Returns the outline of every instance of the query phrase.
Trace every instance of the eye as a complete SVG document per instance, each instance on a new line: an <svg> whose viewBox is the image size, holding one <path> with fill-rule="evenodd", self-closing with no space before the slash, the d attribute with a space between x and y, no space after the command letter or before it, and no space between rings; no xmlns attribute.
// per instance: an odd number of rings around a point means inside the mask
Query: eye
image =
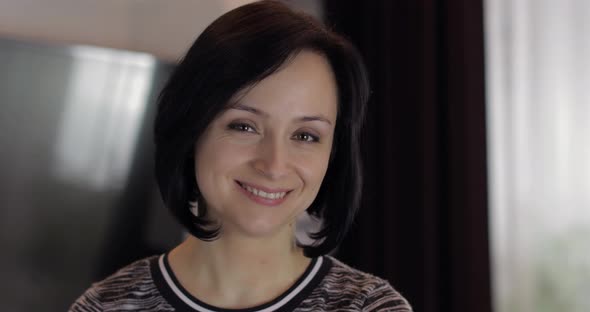
<svg viewBox="0 0 590 312"><path fill-rule="evenodd" d="M305 142L315 143L319 142L319 137L310 133L306 132L301 132L296 134L292 137L296 140L302 141Z"/></svg>
<svg viewBox="0 0 590 312"><path fill-rule="evenodd" d="M247 123L241 122L235 122L228 125L228 129L241 132L247 132L256 133L256 131L254 127Z"/></svg>

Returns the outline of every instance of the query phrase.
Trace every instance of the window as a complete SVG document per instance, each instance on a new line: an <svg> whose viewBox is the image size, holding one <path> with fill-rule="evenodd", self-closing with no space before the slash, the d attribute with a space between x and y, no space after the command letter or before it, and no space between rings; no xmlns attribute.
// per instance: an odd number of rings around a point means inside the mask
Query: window
<svg viewBox="0 0 590 312"><path fill-rule="evenodd" d="M495 310L499 312L520 311L590 311L590 154L590 0L536 1L486 0L486 43L489 162L492 253L492 272Z"/></svg>

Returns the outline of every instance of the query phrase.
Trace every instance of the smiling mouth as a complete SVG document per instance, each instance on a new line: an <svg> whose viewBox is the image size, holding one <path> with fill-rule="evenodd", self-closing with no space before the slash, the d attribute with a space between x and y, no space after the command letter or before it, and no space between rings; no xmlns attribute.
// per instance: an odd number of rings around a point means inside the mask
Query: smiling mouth
<svg viewBox="0 0 590 312"><path fill-rule="evenodd" d="M280 189L274 190L267 189L263 190L259 188L253 186L239 181L235 181L239 186L246 191L251 194L262 199L274 201L272 200L281 200L288 194L293 190Z"/></svg>

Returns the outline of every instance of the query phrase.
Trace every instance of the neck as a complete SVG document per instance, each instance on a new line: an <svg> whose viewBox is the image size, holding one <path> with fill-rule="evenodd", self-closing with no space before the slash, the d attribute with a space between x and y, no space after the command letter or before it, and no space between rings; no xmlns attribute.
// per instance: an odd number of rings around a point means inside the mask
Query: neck
<svg viewBox="0 0 590 312"><path fill-rule="evenodd" d="M265 303L275 298L288 289L304 271L310 261L290 238L246 238L240 235L222 235L219 239L211 242L205 242L191 236L170 253L170 264L181 284L197 298L212 305L225 308L245 308Z"/></svg>

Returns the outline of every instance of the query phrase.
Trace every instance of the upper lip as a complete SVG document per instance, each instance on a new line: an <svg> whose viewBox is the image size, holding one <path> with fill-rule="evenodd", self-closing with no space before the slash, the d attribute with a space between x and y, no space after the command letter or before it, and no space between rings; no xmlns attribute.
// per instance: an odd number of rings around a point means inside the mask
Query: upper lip
<svg viewBox="0 0 590 312"><path fill-rule="evenodd" d="M261 190L267 193L276 193L287 192L291 191L291 189L277 188L269 188L258 185L252 183L235 180L241 185L245 185L249 186L258 190Z"/></svg>

